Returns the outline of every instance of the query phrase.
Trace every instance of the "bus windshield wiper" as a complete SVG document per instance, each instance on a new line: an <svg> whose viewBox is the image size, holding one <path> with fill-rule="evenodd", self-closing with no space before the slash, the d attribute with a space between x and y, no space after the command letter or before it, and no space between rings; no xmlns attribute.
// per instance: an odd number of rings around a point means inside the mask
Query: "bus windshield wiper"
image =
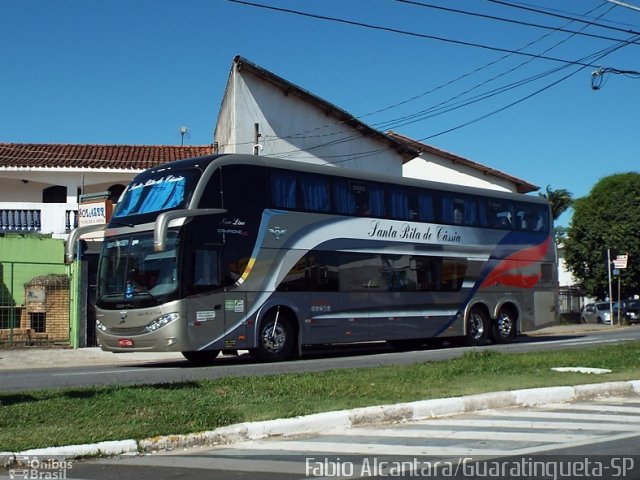
<svg viewBox="0 0 640 480"><path fill-rule="evenodd" d="M157 304L158 304L162 303L160 302L158 297L147 290L138 290L140 291L136 291L134 297L140 295L146 295L153 299Z"/></svg>

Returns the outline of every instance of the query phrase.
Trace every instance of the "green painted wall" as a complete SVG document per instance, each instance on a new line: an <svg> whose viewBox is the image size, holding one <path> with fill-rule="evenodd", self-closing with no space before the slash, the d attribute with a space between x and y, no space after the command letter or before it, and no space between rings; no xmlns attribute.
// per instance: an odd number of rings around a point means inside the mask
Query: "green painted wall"
<svg viewBox="0 0 640 480"><path fill-rule="evenodd" d="M69 274L69 268L63 263L64 249L64 240L35 236L7 235L0 237L0 328L7 328L18 327L20 323L19 310L10 307L25 305L25 285L35 277L51 274ZM73 324L76 320L72 314L71 323ZM71 295L72 299L77 296Z"/></svg>
<svg viewBox="0 0 640 480"><path fill-rule="evenodd" d="M24 284L29 282L34 277L50 274L64 274L69 272L63 261L64 255L64 241L56 239L26 236L6 236L0 238L0 305L19 305L24 303Z"/></svg>
<svg viewBox="0 0 640 480"><path fill-rule="evenodd" d="M25 304L25 284L35 277L51 274L65 274L69 276L70 298L69 311L70 315L69 328L69 340L72 347L78 348L81 334L79 327L80 298L78 293L80 289L81 265L77 260L71 266L64 263L64 240L33 236L8 235L0 237L0 328L9 328L18 326L20 321L16 317L14 308L1 308L4 306L11 307Z"/></svg>
<svg viewBox="0 0 640 480"><path fill-rule="evenodd" d="M55 263L64 264L64 240L56 239L46 237L28 236L14 236L8 235L0 238L0 261L5 262L15 261L16 262L34 262Z"/></svg>

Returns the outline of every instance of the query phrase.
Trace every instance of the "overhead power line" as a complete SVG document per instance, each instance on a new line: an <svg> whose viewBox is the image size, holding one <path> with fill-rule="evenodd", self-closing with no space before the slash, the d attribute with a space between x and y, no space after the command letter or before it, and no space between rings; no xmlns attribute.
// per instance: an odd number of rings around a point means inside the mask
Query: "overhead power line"
<svg viewBox="0 0 640 480"><path fill-rule="evenodd" d="M545 72L540 73L528 78L517 81L467 99L458 101L451 106L446 105L489 83L517 70L534 61L536 59L526 59L521 63L470 88L438 104L421 111L390 122L385 122L383 129L397 128L426 119L464 107L519 87L529 83L543 78L559 71L567 67L568 65L561 66ZM565 43L576 35L571 34L543 51L543 54L552 50ZM537 40L521 48L526 48L552 34L548 33ZM621 48L630 42L619 42L615 47L610 47L616 49ZM600 19L614 8L613 6L599 15L597 19ZM585 15L589 14L600 8L602 4L587 12ZM592 56L589 56L579 59L583 61L587 60ZM582 29L588 28L588 25L582 25ZM600 55L601 51L593 55ZM567 24L572 23L570 20ZM505 56L502 59L509 57Z"/></svg>
<svg viewBox="0 0 640 480"><path fill-rule="evenodd" d="M399 127L416 122L469 105L493 96L492 92L474 97L470 100L464 102L460 101L445 111L445 106L471 92L521 68L535 60L535 58L527 58L521 63L487 79L444 101L427 109L408 115L372 124L375 128L384 130ZM408 104L478 73L507 59L514 54L506 54L480 67L475 68L459 76L428 90L396 103L365 114L355 116L350 119L331 123L305 131L282 137L269 136L274 139L303 138L320 138L334 137L342 134L338 132L312 134L349 121L353 119L359 120L388 111L395 108ZM554 69L530 79L516 82L501 88L499 93L505 92L511 88L515 88L526 83L554 73L558 69ZM555 33L557 29L541 36L517 49L519 51L525 50ZM570 40L574 35L572 34L546 49L540 53L545 54ZM605 5L601 4L580 15L580 18L585 18ZM599 20L616 6L611 6L608 10L594 18ZM574 21L570 20L559 28L570 25ZM581 27L581 31L590 25L586 24ZM433 113L437 109L441 113Z"/></svg>
<svg viewBox="0 0 640 480"><path fill-rule="evenodd" d="M594 26L602 28L634 35L640 34L640 31L637 31L630 29L615 27L601 23L591 22L583 20L570 16L557 13L553 13L537 8L535 8L524 5L503 0L486 0L489 2L513 8L519 9L553 17L567 19L583 23L589 23Z"/></svg>
<svg viewBox="0 0 640 480"><path fill-rule="evenodd" d="M470 92L469 90L427 110L392 121L405 120L405 124L412 123L486 99L560 71L568 67L575 66L579 68L565 76L497 109L453 127L420 139L422 141L440 136L478 122L523 102L547 90L582 71L587 67L595 66L591 59L599 60L619 49L638 42L640 35L624 39L605 38L617 42L616 45L574 61L550 57L544 54L575 35L581 33L565 29L571 36L540 54L530 54L520 51L536 42L533 42L519 50L511 50L449 39L360 22L265 5L245 0L226 0L230 2L274 11L361 27L401 34L421 38L431 39L503 52L509 54L491 63L490 66L511 55L521 55L529 58L527 63L536 59L554 60L565 65L504 86L456 103L446 109L443 105ZM334 155L330 158L342 158L332 163L337 163L370 156L385 150L377 149L368 151ZM352 141L360 135L348 135L304 149L313 150ZM407 100L365 115L359 118L379 113L414 100L441 88L441 86ZM558 16L573 22L580 22L585 25L581 30L597 23L579 18L565 16ZM481 67L446 84L445 86L485 68ZM300 154L301 149L294 149L288 152L281 152L287 155ZM316 137L340 135L338 132L325 135L318 135ZM483 85L501 76L499 75L477 86ZM597 7L581 17L583 17L594 11ZM627 33L627 30L615 29ZM421 3L419 2L403 2L407 3ZM557 28L553 31L563 31ZM293 135L287 138L300 136ZM512 69L504 74L514 71ZM603 14L596 19L602 18Z"/></svg>
<svg viewBox="0 0 640 480"><path fill-rule="evenodd" d="M556 27L518 20L502 17L463 10L420 2L415 0L395 0L396 2L432 9L470 16L479 18L483 18L513 24L549 30L600 39L618 42L624 40L617 38L580 31L572 30L561 27ZM592 21L587 23L593 25ZM578 19L574 19L573 21L578 21Z"/></svg>
<svg viewBox="0 0 640 480"><path fill-rule="evenodd" d="M537 58L552 61L573 65L588 67L597 67L597 65L581 63L560 58L532 54L525 52L471 42L403 30L377 25L334 17L316 14L290 9L261 4L244 0L226 0L228 2L285 13L311 18L345 24L365 28L432 40L493 51Z"/></svg>
<svg viewBox="0 0 640 480"><path fill-rule="evenodd" d="M586 67L580 66L579 68L555 81L517 100L497 109L459 125L419 139L417 141L425 141L462 128L478 122L494 115L523 102L537 95L562 82L584 70ZM629 44L620 44L620 45L609 47L589 56L589 58L594 57L599 60L624 47ZM634 42L640 39L640 35L635 35L633 38ZM558 68L559 71L569 66Z"/></svg>

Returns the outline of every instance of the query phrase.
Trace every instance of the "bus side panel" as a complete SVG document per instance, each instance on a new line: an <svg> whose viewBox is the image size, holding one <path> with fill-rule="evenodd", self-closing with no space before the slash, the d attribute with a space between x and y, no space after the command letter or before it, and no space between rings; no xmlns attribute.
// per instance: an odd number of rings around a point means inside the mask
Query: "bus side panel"
<svg viewBox="0 0 640 480"><path fill-rule="evenodd" d="M370 309L371 340L392 340L430 338L436 335L450 323L457 310L452 305L460 301L460 295L456 293L441 294L439 300L432 294L421 292L381 292L371 296ZM456 297L455 301L451 298L447 299L444 297Z"/></svg>
<svg viewBox="0 0 640 480"><path fill-rule="evenodd" d="M247 292L237 290L224 292L224 302L223 306L224 312L224 323L227 334L224 339L224 348L229 349L243 349L248 348L247 339L246 317L250 309L249 298Z"/></svg>
<svg viewBox="0 0 640 480"><path fill-rule="evenodd" d="M415 294L395 292L382 292L371 295L369 303L370 312L371 340L391 340L396 339L419 338L423 337L423 324L422 319L424 315L422 310L417 303Z"/></svg>
<svg viewBox="0 0 640 480"><path fill-rule="evenodd" d="M452 324L451 320L456 313L454 305L460 301L457 294L447 294L448 301L441 305L436 305L432 295L421 293L375 292L343 292L339 293L289 293L286 298L298 306L301 316L301 343L308 344L338 343L364 341L377 341L436 337L443 330L447 336L462 334L461 325Z"/></svg>
<svg viewBox="0 0 640 480"><path fill-rule="evenodd" d="M363 292L338 293L334 292L307 292L301 293L288 294L290 300L297 304L301 317L301 340L303 344L317 344L365 341L369 339L369 315L367 309L353 307L366 305L369 300L369 293Z"/></svg>

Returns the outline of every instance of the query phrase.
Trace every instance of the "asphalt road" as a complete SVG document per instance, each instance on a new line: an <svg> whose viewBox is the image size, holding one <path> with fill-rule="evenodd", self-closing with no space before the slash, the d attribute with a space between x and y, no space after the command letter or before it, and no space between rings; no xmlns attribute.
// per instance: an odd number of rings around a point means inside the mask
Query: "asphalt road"
<svg viewBox="0 0 640 480"><path fill-rule="evenodd" d="M256 362L248 355L220 358L214 366L201 367L195 366L185 360L157 361L148 363L101 365L72 365L56 368L29 368L17 370L3 370L0 374L2 379L0 392L15 392L53 388L150 383L185 382L194 380L218 378L231 375L238 376L264 375L297 372L323 371L331 369L404 364L451 359L463 355L470 347L444 348L402 352L394 351L385 344L349 345L306 351L301 360L265 364ZM524 352L586 347L640 339L640 328L631 327L593 332L537 336L522 336L516 342L506 345L495 345L473 348L490 349L507 352Z"/></svg>

